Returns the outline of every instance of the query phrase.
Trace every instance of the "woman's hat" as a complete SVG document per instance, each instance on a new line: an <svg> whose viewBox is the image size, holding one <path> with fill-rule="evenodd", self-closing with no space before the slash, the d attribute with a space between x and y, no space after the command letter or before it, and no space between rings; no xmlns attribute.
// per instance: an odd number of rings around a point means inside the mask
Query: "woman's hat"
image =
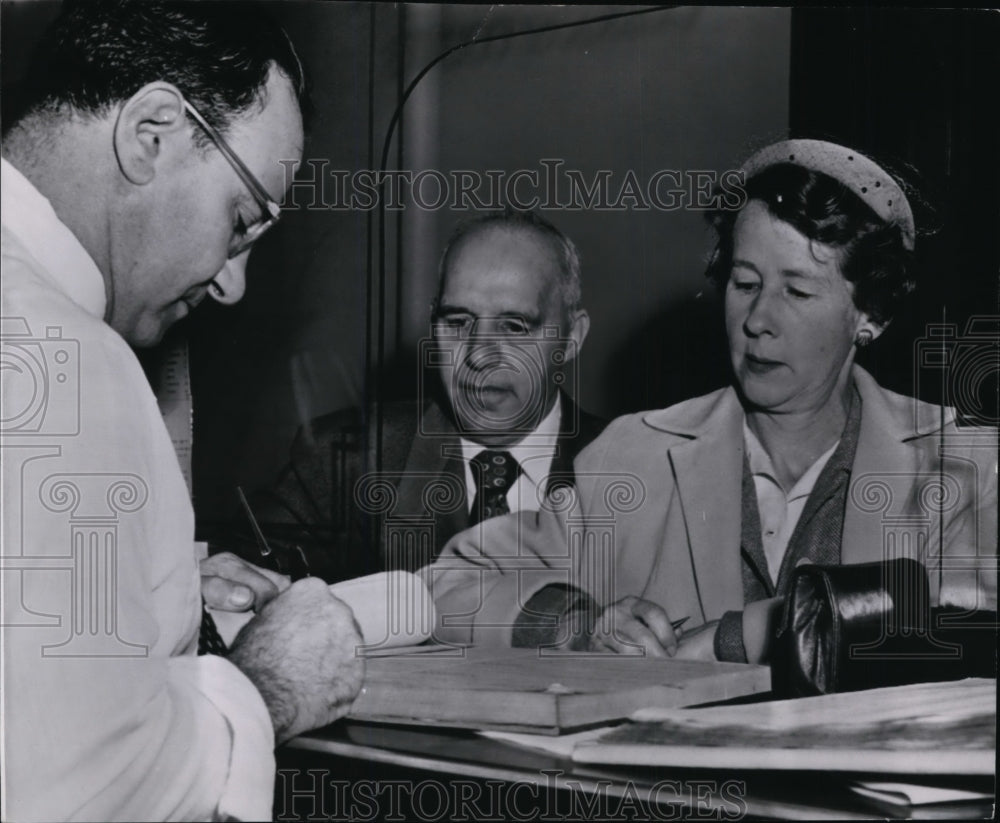
<svg viewBox="0 0 1000 823"><path fill-rule="evenodd" d="M886 222L897 224L901 229L904 247L908 250L914 249L915 227L911 207L902 189L895 179L874 161L852 149L831 142L809 139L795 139L772 144L753 154L742 166L747 179L776 164L789 163L824 174L840 182L853 192Z"/></svg>

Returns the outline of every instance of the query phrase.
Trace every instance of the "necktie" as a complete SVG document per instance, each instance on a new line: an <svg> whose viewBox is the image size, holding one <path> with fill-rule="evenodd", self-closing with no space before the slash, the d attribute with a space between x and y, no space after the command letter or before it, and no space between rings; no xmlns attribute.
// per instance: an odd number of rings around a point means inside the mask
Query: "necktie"
<svg viewBox="0 0 1000 823"><path fill-rule="evenodd" d="M484 450L471 460L477 490L476 497L472 507L471 520L474 524L498 515L506 514L510 512L506 497L508 491L517 479L522 468L508 451Z"/></svg>
<svg viewBox="0 0 1000 823"><path fill-rule="evenodd" d="M198 655L211 654L225 656L228 650L226 645L219 633L213 617L207 610L203 601L202 618L199 635L198 650Z"/></svg>

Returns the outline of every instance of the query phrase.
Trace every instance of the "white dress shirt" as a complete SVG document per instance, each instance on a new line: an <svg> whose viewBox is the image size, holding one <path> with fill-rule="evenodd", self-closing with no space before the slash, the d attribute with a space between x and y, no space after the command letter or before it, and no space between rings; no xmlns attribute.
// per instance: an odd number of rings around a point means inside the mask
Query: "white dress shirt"
<svg viewBox="0 0 1000 823"><path fill-rule="evenodd" d="M770 457L744 418L743 429L750 469L754 481L762 534L762 544L772 582L776 584L788 544L815 484L823 469L839 444L839 439L811 465L786 494L777 478L777 474Z"/></svg>
<svg viewBox="0 0 1000 823"><path fill-rule="evenodd" d="M3 820L270 818L274 777L273 732L265 703L249 680L225 658L195 655L201 612L199 567L193 549L194 517L187 489L153 393L131 348L103 320L106 298L103 278L93 260L43 196L7 161L2 162L3 349L2 389L3 521Z"/></svg>
<svg viewBox="0 0 1000 823"><path fill-rule="evenodd" d="M522 468L517 479L508 491L506 496L510 512L525 511L538 511L544 498L553 459L557 450L561 421L561 396L557 394L554 406L534 431L524 437L517 445L488 447L472 442L464 437L460 438L467 488L467 506L470 513L476 496L477 488L471 461L486 448L509 452Z"/></svg>

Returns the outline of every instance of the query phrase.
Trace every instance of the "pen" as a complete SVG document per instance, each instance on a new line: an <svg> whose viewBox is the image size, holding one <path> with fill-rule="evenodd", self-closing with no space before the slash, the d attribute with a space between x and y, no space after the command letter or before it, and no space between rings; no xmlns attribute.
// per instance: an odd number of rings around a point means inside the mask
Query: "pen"
<svg viewBox="0 0 1000 823"><path fill-rule="evenodd" d="M690 619L689 616L686 616L677 620L671 621L671 627L675 632L681 629L686 622Z"/></svg>
<svg viewBox="0 0 1000 823"><path fill-rule="evenodd" d="M288 575L294 580L311 576L308 560L304 551L298 544L292 545L290 551L294 551L301 562L300 569L290 568L286 560L274 552L263 533L241 486L237 485L236 489L238 494L241 505L246 514L255 537L259 552L262 558L271 562L279 573Z"/></svg>
<svg viewBox="0 0 1000 823"><path fill-rule="evenodd" d="M261 555L267 557L271 555L272 550L263 534L241 487L237 485L236 489L242 506L248 518L252 529Z"/></svg>

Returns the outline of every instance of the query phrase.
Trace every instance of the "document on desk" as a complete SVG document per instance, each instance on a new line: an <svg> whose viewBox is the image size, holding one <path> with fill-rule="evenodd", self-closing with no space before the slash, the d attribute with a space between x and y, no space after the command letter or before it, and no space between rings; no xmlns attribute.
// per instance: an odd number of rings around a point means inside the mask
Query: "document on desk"
<svg viewBox="0 0 1000 823"><path fill-rule="evenodd" d="M918 684L798 699L689 710L645 710L632 715L635 722L615 730L596 741L575 747L573 759L580 762L744 769L822 770L866 773L988 775L995 772L996 738L996 680L974 678L951 682Z"/></svg>
<svg viewBox="0 0 1000 823"><path fill-rule="evenodd" d="M686 706L767 691L770 687L770 671L765 667L741 664L648 658L610 654L555 653L531 649L486 649L473 647L447 650L431 654L407 654L368 659L364 684L349 717L359 720L529 732L550 735L624 719L638 708Z"/></svg>
<svg viewBox="0 0 1000 823"><path fill-rule="evenodd" d="M436 621L436 611L429 590L418 575L397 570L377 573L330 585L330 592L350 606L361 632L364 643L358 650L361 655L389 653L402 647L416 647L430 638ZM221 637L228 645L232 643L241 628L253 618L254 612L232 612L210 609Z"/></svg>

